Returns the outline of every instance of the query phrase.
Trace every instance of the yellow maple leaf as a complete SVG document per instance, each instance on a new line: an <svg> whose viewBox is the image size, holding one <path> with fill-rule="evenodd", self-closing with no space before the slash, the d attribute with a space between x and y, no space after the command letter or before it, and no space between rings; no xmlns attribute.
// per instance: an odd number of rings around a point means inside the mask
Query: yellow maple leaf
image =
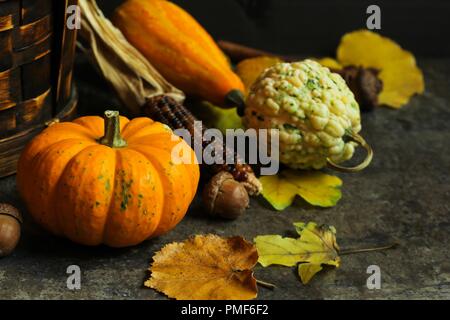
<svg viewBox="0 0 450 320"><path fill-rule="evenodd" d="M252 268L257 264L258 256L255 246L240 237L223 238L213 235L198 235L179 243L175 242L167 245L154 255L152 264L150 268L151 278L145 282L145 286L152 288L164 293L169 297L182 300L241 300L254 299L257 295L256 280L253 276Z"/></svg>
<svg viewBox="0 0 450 320"><path fill-rule="evenodd" d="M340 263L339 251L339 247L336 241L336 231L334 227L325 225L318 226L313 222L306 223L298 222L293 224L300 236L298 239L283 237L276 235L267 235L259 236L254 239L258 251L259 257L258 262L264 267L274 264L291 267L298 264L298 271L300 278L304 284L307 284L315 274L321 270L323 264L339 267Z"/></svg>
<svg viewBox="0 0 450 320"><path fill-rule="evenodd" d="M417 67L414 55L410 52L403 49L396 43L390 39L373 32L366 30L360 30L348 33L343 36L337 50L337 60L344 66L352 65L378 69L380 72L379 77L383 83L383 89L379 96L379 103L395 108L398 108L407 103L413 94L420 94L424 92L424 79L421 70Z"/></svg>
<svg viewBox="0 0 450 320"><path fill-rule="evenodd" d="M313 205L323 207L330 207L336 205L342 196L340 188L342 185L342 180L335 176L325 174L319 171L312 171L302 172L294 170L284 170L277 175L269 176L264 176L260 178L263 187L262 196L277 210L283 210L292 204L296 195L301 196L304 200Z"/></svg>

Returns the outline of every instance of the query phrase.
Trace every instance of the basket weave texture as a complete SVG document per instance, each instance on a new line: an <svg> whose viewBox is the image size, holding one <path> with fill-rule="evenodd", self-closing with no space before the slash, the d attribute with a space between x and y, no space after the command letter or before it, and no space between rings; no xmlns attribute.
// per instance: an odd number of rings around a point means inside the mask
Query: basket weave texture
<svg viewBox="0 0 450 320"><path fill-rule="evenodd" d="M18 155L25 144L36 134L45 127L46 122L55 118L63 118L75 110L76 102L76 94L72 84L72 71L75 48L76 31L67 29L65 23L67 16L67 7L78 2L76 0L0 0L0 176L13 173Z"/></svg>

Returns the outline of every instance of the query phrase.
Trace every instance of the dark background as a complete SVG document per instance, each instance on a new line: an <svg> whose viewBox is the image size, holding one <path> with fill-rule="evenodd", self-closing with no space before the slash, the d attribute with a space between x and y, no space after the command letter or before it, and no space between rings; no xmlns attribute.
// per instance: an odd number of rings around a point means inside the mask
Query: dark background
<svg viewBox="0 0 450 320"><path fill-rule="evenodd" d="M391 38L418 56L435 57L450 56L450 0L385 0L381 1L351 0L173 0L189 12L217 39L229 40L278 53L308 55L333 55L343 33L357 29L366 28L366 10L369 5L375 4L381 7L381 28L378 32ZM123 0L98 0L99 5L109 15Z"/></svg>
<svg viewBox="0 0 450 320"><path fill-rule="evenodd" d="M0 180L0 202L11 203L25 213L21 241L12 256L0 260L0 299L166 299L163 295L144 287L143 283L149 276L147 269L154 253L169 243L186 239L194 234L241 235L251 241L256 235L273 234L292 236L292 221L309 221L336 226L338 242L342 250L374 247L398 241L398 249L343 256L340 269L329 268L319 273L307 286L300 284L296 268L255 266L255 275L259 279L273 283L278 287L274 290L259 289L258 299L450 299L450 217L449 213L450 183L450 59L430 58L446 54L450 58L450 1L375 1L382 9L382 32L416 54L426 82L426 91L398 110L383 108L362 115L362 134L373 147L375 155L370 167L357 174L335 173L344 181L342 198L337 206L327 209L311 206L298 198L292 206L281 213L275 212L262 197L252 198L249 210L236 221L213 219L206 214L197 196L187 216L175 231L128 249L88 248L54 237L32 222L17 191L14 176ZM246 10L251 2L239 0L185 0L180 2L217 38L231 40L281 53L324 55L333 54L340 37L346 32L365 27L367 2L362 0L345 1L307 0L256 0L256 9ZM121 105L104 81L89 64L86 57L78 53L74 71L79 95L79 114L99 115L107 108L117 108ZM76 264L82 268L82 290L71 291L66 289L67 267ZM366 287L368 265L379 265L382 271L382 289L370 290ZM121 0L96 0L109 14Z"/></svg>

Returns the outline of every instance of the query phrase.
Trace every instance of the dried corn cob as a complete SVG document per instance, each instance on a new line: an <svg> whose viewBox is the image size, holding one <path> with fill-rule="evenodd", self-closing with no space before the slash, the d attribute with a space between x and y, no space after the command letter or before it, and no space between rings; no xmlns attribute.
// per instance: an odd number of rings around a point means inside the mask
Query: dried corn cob
<svg viewBox="0 0 450 320"><path fill-rule="evenodd" d="M195 150L197 146L195 144L201 141L201 150L212 145L217 152L222 152L225 160L226 153L233 154L234 159L233 164L217 164L209 165L208 168L213 174L223 171L231 173L236 181L242 183L250 195L256 195L260 193L262 189L260 182L256 177L251 167L233 150L227 150L223 140L219 139L211 141L207 141L203 139L203 133L207 128L203 127L202 131L194 130L194 121L197 120L189 110L169 96L164 95L160 95L148 99L143 108L143 112L154 120L164 123L173 129L186 129L190 132L192 140L191 145ZM195 136L201 134L201 137Z"/></svg>

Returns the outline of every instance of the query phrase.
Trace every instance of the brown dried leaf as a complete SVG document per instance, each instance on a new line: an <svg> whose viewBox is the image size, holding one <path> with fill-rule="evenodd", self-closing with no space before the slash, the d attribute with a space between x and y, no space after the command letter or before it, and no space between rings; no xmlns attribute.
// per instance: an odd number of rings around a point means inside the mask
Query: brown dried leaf
<svg viewBox="0 0 450 320"><path fill-rule="evenodd" d="M153 256L154 261L150 268L151 278L145 282L145 286L149 287L164 293L169 297L181 300L237 300L252 299L257 296L256 280L253 276L252 268L256 265L258 258L256 247L241 237L222 238L214 235L198 235L179 243L175 242L167 245Z"/></svg>

